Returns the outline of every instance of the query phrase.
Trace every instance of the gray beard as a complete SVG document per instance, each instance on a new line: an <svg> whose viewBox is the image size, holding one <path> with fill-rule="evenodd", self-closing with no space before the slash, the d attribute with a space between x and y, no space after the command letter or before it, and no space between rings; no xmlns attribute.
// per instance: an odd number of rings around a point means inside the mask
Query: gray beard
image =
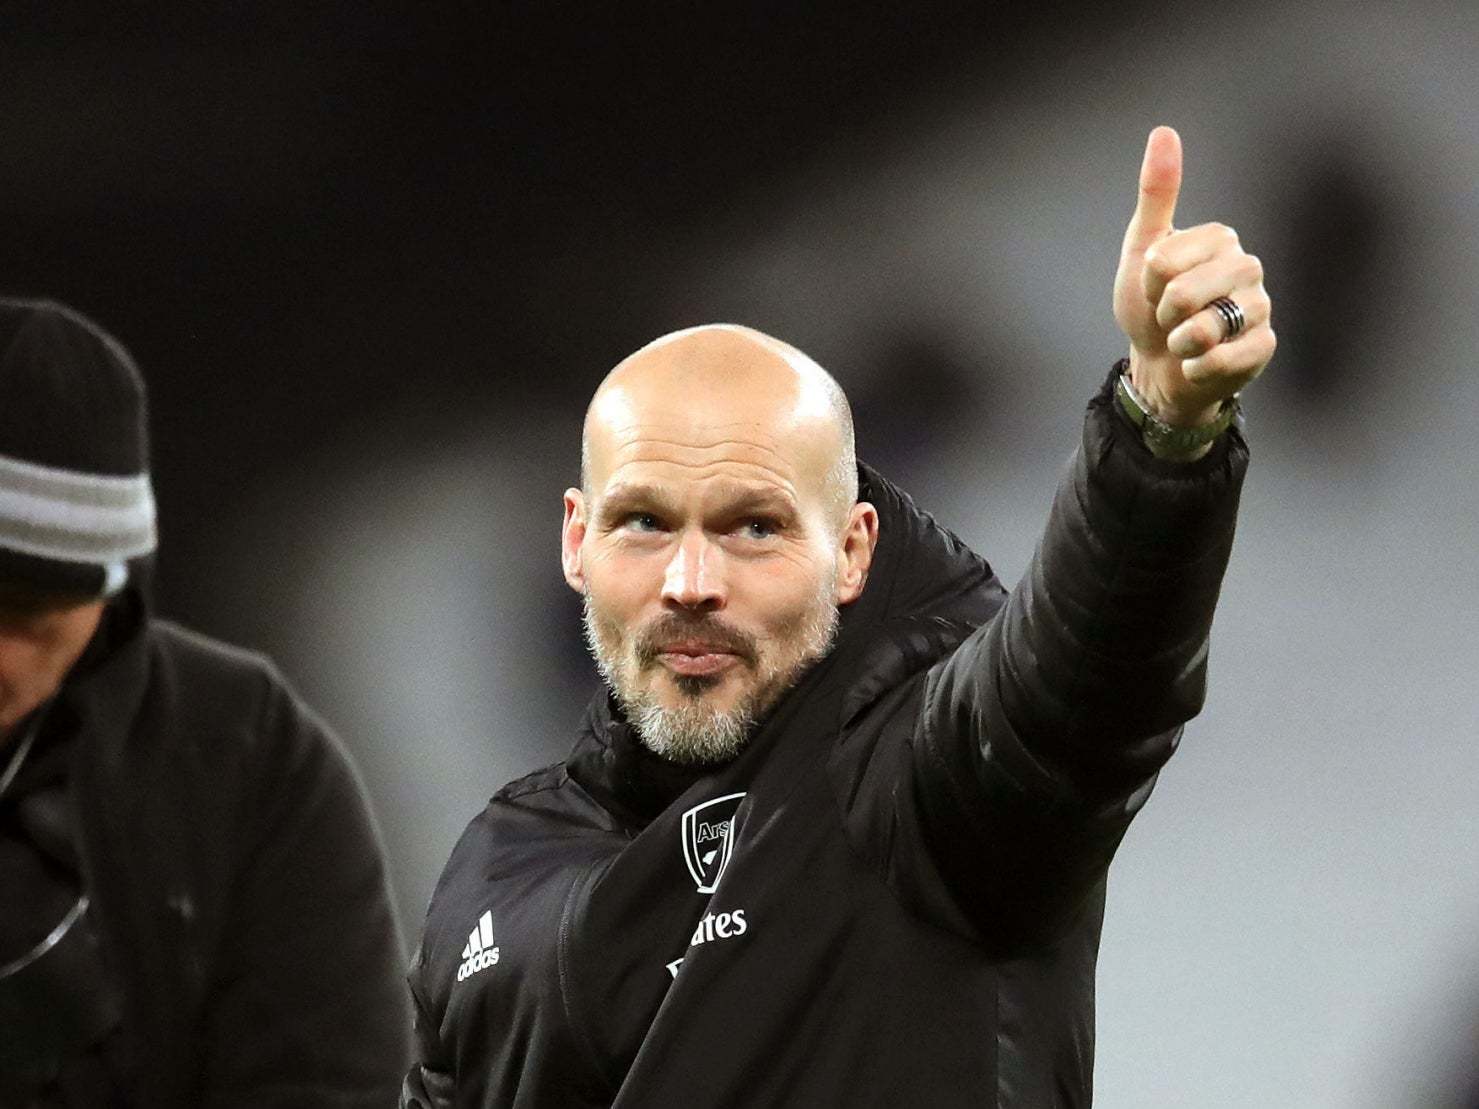
<svg viewBox="0 0 1479 1109"><path fill-rule="evenodd" d="M663 706L651 688L639 689L622 675L615 654L626 645L614 646L606 640L588 593L583 597L583 624L587 644L605 682L646 749L673 762L687 765L718 763L733 759L746 745L765 715L814 663L830 652L839 622L837 607L825 600L833 585L830 581L797 631L798 653L787 663L762 665L755 686L727 713L704 704L703 694L717 682L710 678L678 677L675 683L685 700L676 707Z"/></svg>

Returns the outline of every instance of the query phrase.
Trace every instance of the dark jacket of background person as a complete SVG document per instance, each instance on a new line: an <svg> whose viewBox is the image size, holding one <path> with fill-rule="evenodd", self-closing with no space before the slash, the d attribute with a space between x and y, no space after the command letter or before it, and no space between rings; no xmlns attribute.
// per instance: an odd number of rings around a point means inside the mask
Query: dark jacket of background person
<svg viewBox="0 0 1479 1109"><path fill-rule="evenodd" d="M146 599L156 540L143 381L124 347L92 321L55 302L0 298L0 629L4 637L6 731L0 756L0 1109L366 1107L393 1102L408 1053L409 1015L399 974L399 945L378 838L361 788L339 743L264 660L153 618Z"/></svg>
<svg viewBox="0 0 1479 1109"><path fill-rule="evenodd" d="M600 696L569 759L504 787L465 831L437 887L409 979L418 1007L419 1061L406 1078L402 1106L1085 1106L1091 1101L1094 974L1109 859L1203 696L1208 633L1232 537L1247 448L1236 429L1196 464L1156 461L1114 409L1107 388L1095 401L1029 572L1008 599L987 564L866 467L861 495L879 508L880 541L865 593L844 611L838 647L785 696L742 754L723 766L687 771L648 754Z"/></svg>
<svg viewBox="0 0 1479 1109"><path fill-rule="evenodd" d="M76 1061L41 1105L91 1104L88 1084L130 1105L157 1107L381 1106L392 1103L404 1068L410 1023L401 976L400 949L377 836L360 786L338 742L265 660L147 616L135 590L111 603L99 636L63 687L44 721L51 742L68 744L74 842L101 962L97 993L112 992L119 1025L93 1059Z"/></svg>

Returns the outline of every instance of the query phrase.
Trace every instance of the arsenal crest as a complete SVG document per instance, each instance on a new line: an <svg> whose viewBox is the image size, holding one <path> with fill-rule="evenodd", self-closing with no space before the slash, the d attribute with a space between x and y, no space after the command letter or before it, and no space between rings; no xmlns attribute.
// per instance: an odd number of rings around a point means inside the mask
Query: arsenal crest
<svg viewBox="0 0 1479 1109"><path fill-rule="evenodd" d="M708 894L715 891L731 857L734 837L734 817L740 803L747 794L740 792L713 799L695 806L683 813L681 829L683 855L688 869L696 884L698 892Z"/></svg>

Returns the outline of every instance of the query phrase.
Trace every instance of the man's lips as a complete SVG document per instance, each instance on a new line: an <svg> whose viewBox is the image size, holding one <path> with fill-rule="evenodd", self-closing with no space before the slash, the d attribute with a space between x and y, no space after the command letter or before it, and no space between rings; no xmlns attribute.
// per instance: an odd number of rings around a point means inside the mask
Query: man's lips
<svg viewBox="0 0 1479 1109"><path fill-rule="evenodd" d="M705 676L718 674L740 661L739 655L717 646L698 642L676 642L661 645L656 655L666 667L678 674L688 676Z"/></svg>

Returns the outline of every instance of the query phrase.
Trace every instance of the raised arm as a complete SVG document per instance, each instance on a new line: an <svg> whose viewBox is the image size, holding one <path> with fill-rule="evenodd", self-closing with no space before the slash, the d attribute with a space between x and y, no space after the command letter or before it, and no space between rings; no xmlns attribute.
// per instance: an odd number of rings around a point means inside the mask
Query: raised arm
<svg viewBox="0 0 1479 1109"><path fill-rule="evenodd" d="M1207 442L1153 455L1116 387L1122 370L1152 416L1177 430L1207 425L1224 415L1238 389L1262 370L1274 348L1258 261L1242 251L1233 232L1215 223L1177 232L1170 225L1180 178L1180 141L1168 127L1150 136L1115 288L1115 315L1130 340L1131 350L1090 406L1081 443L1058 490L1042 541L1023 579L1000 614L930 672L916 730L918 800L933 853L963 908L990 937L1010 947L1048 941L1088 906L1120 838L1204 697L1208 640L1213 613L1230 549L1247 451L1236 425ZM1228 336L1223 312L1207 305L1221 297L1233 300L1245 321L1240 333Z"/></svg>

